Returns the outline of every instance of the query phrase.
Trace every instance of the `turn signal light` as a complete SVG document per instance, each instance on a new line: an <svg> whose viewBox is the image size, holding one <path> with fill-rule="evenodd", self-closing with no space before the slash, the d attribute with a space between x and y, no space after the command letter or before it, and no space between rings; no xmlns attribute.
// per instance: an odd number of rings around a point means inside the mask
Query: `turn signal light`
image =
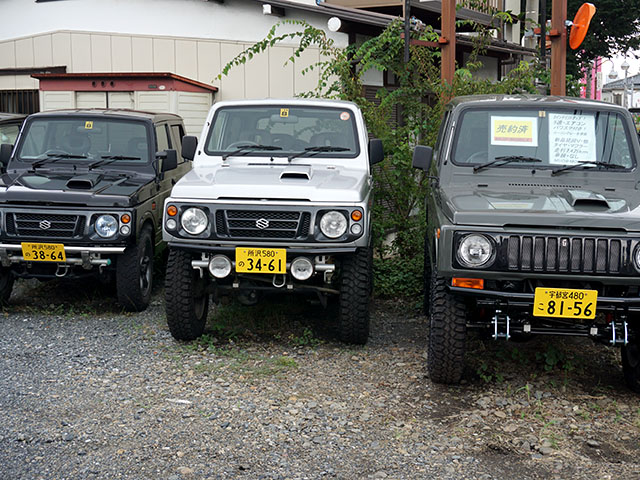
<svg viewBox="0 0 640 480"><path fill-rule="evenodd" d="M177 207L173 205L169 205L167 208L167 214L170 216L176 216L178 212Z"/></svg>
<svg viewBox="0 0 640 480"><path fill-rule="evenodd" d="M455 276L452 280L452 286L457 287L467 288L480 289L484 289L484 279L464 278L455 278Z"/></svg>
<svg viewBox="0 0 640 480"><path fill-rule="evenodd" d="M126 214L123 214L121 217L121 222L125 224L126 224L130 223L131 219L130 215Z"/></svg>
<svg viewBox="0 0 640 480"><path fill-rule="evenodd" d="M351 212L351 217L353 221L360 221L362 218L362 212L359 210L355 210Z"/></svg>

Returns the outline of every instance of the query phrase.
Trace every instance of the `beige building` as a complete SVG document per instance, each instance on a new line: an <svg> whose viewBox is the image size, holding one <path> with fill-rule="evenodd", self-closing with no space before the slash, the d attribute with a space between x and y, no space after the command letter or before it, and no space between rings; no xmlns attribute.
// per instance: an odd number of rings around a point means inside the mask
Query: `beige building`
<svg viewBox="0 0 640 480"><path fill-rule="evenodd" d="M295 52L296 41L282 42L243 65L233 68L228 76L217 78L224 66L243 50L265 37L271 28L279 22L303 20L325 31L338 47L378 33L401 14L402 1L392 0L384 7L371 2L351 5L352 0L298 1L276 0L127 0L44 1L2 0L3 28L0 32L0 111L30 113L35 111L66 107L130 105L134 108L159 108L184 115L185 95L150 87L145 91L123 89L121 82L115 82L110 76L128 73L139 75L158 74L175 75L203 86L205 90L189 97L191 112L187 124L189 133L198 135L209 106L218 100L252 98L288 98L313 89L318 81L317 71L301 74L306 67L320 60L320 50L312 47L294 62L286 62ZM485 66L479 75L496 80L532 50L519 46L520 32L518 25L501 29L483 59ZM44 74L65 75L71 79L92 76L92 81L64 94L50 86L42 91L39 79ZM412 15L426 22L437 23L440 2L412 0ZM374 71L365 75L368 97L378 88L391 85L382 72ZM486 23L491 21L491 16L467 7L467 0L458 0L461 5L458 16ZM457 63L464 63L471 44L465 33L459 33ZM519 12L519 0L491 0L499 9L509 7ZM332 16L340 19L336 31L329 30L327 22ZM289 24L279 28L279 32L296 32L300 26ZM148 85L164 86L151 80Z"/></svg>

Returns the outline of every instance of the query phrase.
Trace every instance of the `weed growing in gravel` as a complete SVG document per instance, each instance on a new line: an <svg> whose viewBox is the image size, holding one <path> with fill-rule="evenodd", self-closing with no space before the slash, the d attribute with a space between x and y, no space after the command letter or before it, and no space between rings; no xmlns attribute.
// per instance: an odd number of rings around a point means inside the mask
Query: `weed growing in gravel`
<svg viewBox="0 0 640 480"><path fill-rule="evenodd" d="M299 346L306 346L317 347L321 342L321 340L315 337L312 330L305 326L301 335L293 334L289 335L289 339L294 345Z"/></svg>

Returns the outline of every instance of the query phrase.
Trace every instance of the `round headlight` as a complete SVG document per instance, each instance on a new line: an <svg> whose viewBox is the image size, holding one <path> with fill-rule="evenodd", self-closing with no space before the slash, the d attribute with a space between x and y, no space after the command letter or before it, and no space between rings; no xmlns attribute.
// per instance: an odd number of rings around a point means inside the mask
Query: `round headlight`
<svg viewBox="0 0 640 480"><path fill-rule="evenodd" d="M346 217L341 213L337 211L330 211L323 215L320 222L320 231L326 236L330 238L337 238L342 236L346 232L348 224Z"/></svg>
<svg viewBox="0 0 640 480"><path fill-rule="evenodd" d="M493 251L493 247L490 241L483 235L472 234L465 237L460 243L458 250L458 259L462 265L470 267L480 267L486 264L492 257Z"/></svg>
<svg viewBox="0 0 640 480"><path fill-rule="evenodd" d="M193 235L197 235L203 232L208 227L208 219L206 214L203 210L193 207L185 210L181 217L181 224L185 231Z"/></svg>
<svg viewBox="0 0 640 480"><path fill-rule="evenodd" d="M103 238L109 238L114 236L118 230L118 222L114 216L110 215L101 215L96 219L95 226L96 233Z"/></svg>

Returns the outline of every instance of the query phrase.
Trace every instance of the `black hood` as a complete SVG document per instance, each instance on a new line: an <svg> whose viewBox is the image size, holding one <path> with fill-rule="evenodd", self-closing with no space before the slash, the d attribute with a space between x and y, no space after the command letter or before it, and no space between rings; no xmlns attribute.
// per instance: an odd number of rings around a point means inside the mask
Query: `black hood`
<svg viewBox="0 0 640 480"><path fill-rule="evenodd" d="M142 189L153 180L151 176L128 172L109 173L101 172L74 172L62 170L53 170L44 172L21 172L5 174L0 178L0 202L42 205L62 204L84 206L110 206L128 207L133 206L145 200L151 193L150 189Z"/></svg>

